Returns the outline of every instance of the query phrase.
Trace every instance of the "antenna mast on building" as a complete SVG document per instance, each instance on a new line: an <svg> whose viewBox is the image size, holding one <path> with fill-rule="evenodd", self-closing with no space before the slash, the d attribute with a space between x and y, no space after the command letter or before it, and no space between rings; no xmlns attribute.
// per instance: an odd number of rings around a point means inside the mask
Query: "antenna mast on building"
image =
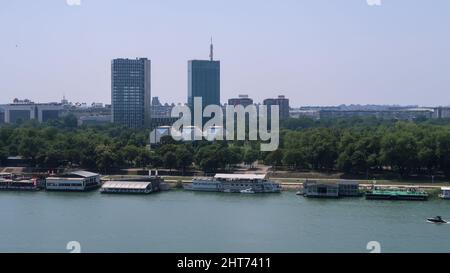
<svg viewBox="0 0 450 273"><path fill-rule="evenodd" d="M213 56L214 58L213 53L213 49L214 51L213 44L213 40L211 36L210 52L210 60L213 61Z"/></svg>

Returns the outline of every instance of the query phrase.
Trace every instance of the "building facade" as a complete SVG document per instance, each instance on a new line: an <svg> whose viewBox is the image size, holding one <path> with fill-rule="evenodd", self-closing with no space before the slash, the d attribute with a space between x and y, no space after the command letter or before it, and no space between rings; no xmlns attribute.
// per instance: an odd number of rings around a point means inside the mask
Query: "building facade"
<svg viewBox="0 0 450 273"><path fill-rule="evenodd" d="M253 99L249 98L249 96L247 95L239 95L238 98L232 98L228 100L228 105L237 106L237 105L241 105L244 107L246 107L253 104Z"/></svg>
<svg viewBox="0 0 450 273"><path fill-rule="evenodd" d="M146 58L138 58L136 59L116 59L112 60L111 69L111 87L112 109L112 122L131 128L137 128L150 127L151 119L150 107L151 103L151 61Z"/></svg>
<svg viewBox="0 0 450 273"><path fill-rule="evenodd" d="M78 118L78 126L103 126L111 123L112 116L110 115L93 115L89 116L82 116Z"/></svg>
<svg viewBox="0 0 450 273"><path fill-rule="evenodd" d="M36 120L40 123L49 121L53 119L58 119L61 115L63 108L62 104L56 103L35 103L29 100L21 100L15 99L13 103L1 106L3 114L0 117L4 119L0 123L10 123L14 124L31 120Z"/></svg>
<svg viewBox="0 0 450 273"><path fill-rule="evenodd" d="M350 118L357 117L374 117L380 119L410 120L415 120L419 118L425 118L429 119L433 117L433 110L429 109L406 109L402 110L386 110L382 111L370 110L342 110L338 111L330 110L320 110L319 115L320 119Z"/></svg>
<svg viewBox="0 0 450 273"><path fill-rule="evenodd" d="M0 125L4 124L5 122L5 114L4 109L2 105L0 105Z"/></svg>
<svg viewBox="0 0 450 273"><path fill-rule="evenodd" d="M213 47L211 43L210 60L192 60L188 62L188 105L191 109L193 119L194 114L194 98L202 98L202 112L207 105L220 105L220 61L213 61ZM203 119L202 126L207 120ZM194 121L192 118L192 124Z"/></svg>
<svg viewBox="0 0 450 273"><path fill-rule="evenodd" d="M440 119L446 119L450 118L450 107L439 107L434 109L433 118Z"/></svg>
<svg viewBox="0 0 450 273"><path fill-rule="evenodd" d="M290 110L289 99L282 95L278 96L278 98L269 98L264 100L262 103L268 107L268 112L270 116L270 112L271 106L276 105L280 106L279 107L279 115L280 119L285 119L289 118L290 114Z"/></svg>

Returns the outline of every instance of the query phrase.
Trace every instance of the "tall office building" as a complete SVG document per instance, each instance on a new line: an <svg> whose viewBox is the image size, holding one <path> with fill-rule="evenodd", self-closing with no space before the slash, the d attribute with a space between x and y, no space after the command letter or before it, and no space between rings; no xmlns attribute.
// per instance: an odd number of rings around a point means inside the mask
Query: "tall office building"
<svg viewBox="0 0 450 273"><path fill-rule="evenodd" d="M220 61L214 61L213 56L213 45L211 40L210 55L210 60L192 60L188 62L188 104L193 112L194 98L197 97L202 97L202 110L208 105L220 105Z"/></svg>
<svg viewBox="0 0 450 273"><path fill-rule="evenodd" d="M150 127L151 117L150 119L151 96L151 61L146 58L138 58L136 59L116 59L112 60L111 69L111 87L112 109L112 119L114 123L121 124L131 128L135 128Z"/></svg>

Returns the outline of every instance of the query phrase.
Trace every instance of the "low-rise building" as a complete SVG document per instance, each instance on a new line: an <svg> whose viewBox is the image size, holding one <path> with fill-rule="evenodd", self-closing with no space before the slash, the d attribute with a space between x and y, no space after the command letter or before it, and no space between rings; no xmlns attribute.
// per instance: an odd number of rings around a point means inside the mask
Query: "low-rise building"
<svg viewBox="0 0 450 273"><path fill-rule="evenodd" d="M450 107L439 107L434 109L433 118L439 119L443 119L450 118Z"/></svg>
<svg viewBox="0 0 450 273"><path fill-rule="evenodd" d="M88 126L93 126L106 125L111 123L112 121L112 115L94 115L90 116L80 116L78 119L78 125L81 126L85 125Z"/></svg>
<svg viewBox="0 0 450 273"><path fill-rule="evenodd" d="M162 126L171 126L180 118L166 117L158 117L152 116L151 119L151 126L152 128L156 128Z"/></svg>
<svg viewBox="0 0 450 273"><path fill-rule="evenodd" d="M50 191L86 191L96 189L100 187L101 185L100 175L99 174L86 171L76 171L68 173L55 177L48 177L46 180L46 189Z"/></svg>
<svg viewBox="0 0 450 273"><path fill-rule="evenodd" d="M0 126L5 123L5 116L4 107L3 109L2 105L0 105Z"/></svg>
<svg viewBox="0 0 450 273"><path fill-rule="evenodd" d="M290 117L293 118L301 118L305 117L307 118L318 119L320 118L319 111L317 110L305 110L298 108L294 109L291 109L290 112Z"/></svg>
<svg viewBox="0 0 450 273"><path fill-rule="evenodd" d="M7 104L2 106L4 112L3 119L3 123L15 123L27 121L32 120L36 120L40 123L59 118L63 109L63 105L59 103L35 103L29 100L21 100L15 99L12 104Z"/></svg>
<svg viewBox="0 0 450 273"><path fill-rule="evenodd" d="M174 104L170 105L166 103L167 104L161 105L152 105L151 108L151 117L154 118L170 118L172 110L175 106Z"/></svg>
<svg viewBox="0 0 450 273"><path fill-rule="evenodd" d="M411 120L415 120L418 118L432 118L434 110L427 108L419 108L415 109L411 109L389 110L319 110L319 118L322 119L344 118L361 117L373 117L381 119Z"/></svg>

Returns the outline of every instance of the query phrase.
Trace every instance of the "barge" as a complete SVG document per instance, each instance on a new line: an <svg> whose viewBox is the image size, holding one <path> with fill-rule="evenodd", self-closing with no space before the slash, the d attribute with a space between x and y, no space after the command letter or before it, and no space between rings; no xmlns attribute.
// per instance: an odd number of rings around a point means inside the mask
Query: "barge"
<svg viewBox="0 0 450 273"><path fill-rule="evenodd" d="M108 181L103 184L100 190L101 193L118 194L149 194L153 192L152 182L142 182L120 181Z"/></svg>
<svg viewBox="0 0 450 273"><path fill-rule="evenodd" d="M315 198L329 198L352 197L358 197L362 196L362 195L359 189L359 183L352 181L342 180L335 183L333 182L326 182L311 180L307 180L303 185L303 189L296 194L298 195L302 195L306 197Z"/></svg>
<svg viewBox="0 0 450 273"><path fill-rule="evenodd" d="M102 186L100 190L101 193L110 194L148 194L168 189L168 185L164 181L158 174L157 171L154 176L150 170L149 175L150 176L117 177L113 180L105 181Z"/></svg>
<svg viewBox="0 0 450 273"><path fill-rule="evenodd" d="M375 188L367 192L366 193L366 200L397 200L418 201L424 201L428 200L429 194L416 188L399 189L381 188Z"/></svg>

